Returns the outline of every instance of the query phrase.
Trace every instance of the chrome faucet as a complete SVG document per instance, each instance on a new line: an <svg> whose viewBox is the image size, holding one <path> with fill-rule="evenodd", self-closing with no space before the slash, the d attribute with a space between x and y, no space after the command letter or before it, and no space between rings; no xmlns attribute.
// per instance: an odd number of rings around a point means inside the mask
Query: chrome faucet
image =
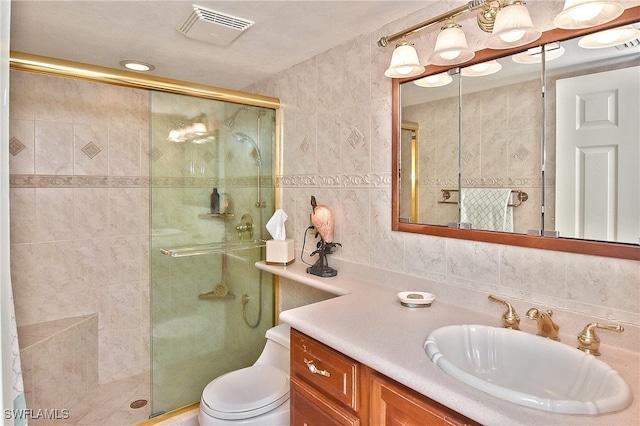
<svg viewBox="0 0 640 426"><path fill-rule="evenodd" d="M507 311L502 315L502 319L503 327L512 329L519 330L520 319L518 315L515 310L510 303L504 300L498 298L492 295L487 296L490 300L504 304L507 308Z"/></svg>
<svg viewBox="0 0 640 426"><path fill-rule="evenodd" d="M526 314L527 318L537 321L538 331L537 335L544 337L549 338L553 340L560 341L560 339L558 336L559 330L559 326L553 322L552 317L553 313L551 310L547 310L546 313L541 311L536 308L530 308Z"/></svg>

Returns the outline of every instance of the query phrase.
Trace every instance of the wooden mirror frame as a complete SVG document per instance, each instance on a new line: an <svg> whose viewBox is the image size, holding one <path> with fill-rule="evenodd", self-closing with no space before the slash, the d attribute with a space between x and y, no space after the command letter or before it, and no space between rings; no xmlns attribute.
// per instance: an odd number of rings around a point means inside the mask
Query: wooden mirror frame
<svg viewBox="0 0 640 426"><path fill-rule="evenodd" d="M448 67L429 65L421 76L403 79L393 79L392 84L392 207L392 230L420 234L533 248L635 260L640 260L640 245L562 238L503 233L490 231L460 229L441 226L400 222L400 202L399 195L400 183L399 166L401 121L400 84L430 75L440 73L456 67ZM486 49L477 51L473 60L465 63L464 67L521 52L533 47L556 41L562 41L592 33L640 21L640 5L625 10L621 16L606 24L581 30L569 30L555 29L544 32L541 38L530 44L513 49L498 50Z"/></svg>

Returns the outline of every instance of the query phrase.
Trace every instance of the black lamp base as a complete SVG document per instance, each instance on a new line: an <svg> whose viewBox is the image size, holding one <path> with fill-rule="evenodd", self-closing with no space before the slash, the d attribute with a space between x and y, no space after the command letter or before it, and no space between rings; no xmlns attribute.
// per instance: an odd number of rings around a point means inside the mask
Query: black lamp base
<svg viewBox="0 0 640 426"><path fill-rule="evenodd" d="M337 275L337 271L331 267L322 265L322 259L320 259L312 266L307 268L306 271L309 275L310 274L322 277L333 277Z"/></svg>

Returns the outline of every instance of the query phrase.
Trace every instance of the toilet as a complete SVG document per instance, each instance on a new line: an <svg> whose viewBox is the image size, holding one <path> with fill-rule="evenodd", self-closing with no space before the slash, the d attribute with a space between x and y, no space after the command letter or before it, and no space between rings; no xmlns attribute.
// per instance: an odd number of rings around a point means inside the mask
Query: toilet
<svg viewBox="0 0 640 426"><path fill-rule="evenodd" d="M284 323L266 331L266 345L254 365L222 375L208 384L203 391L198 416L199 426L214 425L288 426L290 407L289 400L290 390L289 379L290 327Z"/></svg>

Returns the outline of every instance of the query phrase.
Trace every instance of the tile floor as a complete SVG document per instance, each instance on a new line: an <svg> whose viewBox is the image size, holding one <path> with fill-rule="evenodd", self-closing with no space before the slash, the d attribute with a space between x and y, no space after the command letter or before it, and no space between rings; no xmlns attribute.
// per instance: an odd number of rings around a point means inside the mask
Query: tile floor
<svg viewBox="0 0 640 426"><path fill-rule="evenodd" d="M61 420L29 420L29 425L49 425L53 426L72 425L113 426L122 426L133 425L147 420L150 414L150 403L141 408L133 409L129 407L132 402L141 399L150 400L150 376L148 372L134 376L98 386L73 406L69 408L69 419Z"/></svg>

